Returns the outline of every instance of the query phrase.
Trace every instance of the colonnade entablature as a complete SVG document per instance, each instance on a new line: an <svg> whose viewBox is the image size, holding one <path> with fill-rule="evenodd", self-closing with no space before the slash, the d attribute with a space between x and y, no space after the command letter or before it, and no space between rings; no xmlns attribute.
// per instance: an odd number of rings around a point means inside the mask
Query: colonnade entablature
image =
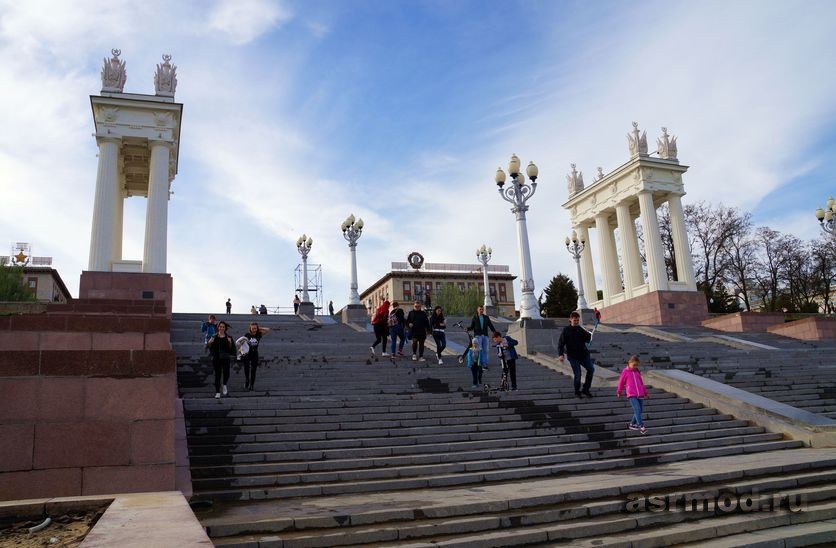
<svg viewBox="0 0 836 548"><path fill-rule="evenodd" d="M103 60L101 94L90 96L95 129L94 135L99 152L88 271L165 273L167 258L167 209L173 181L178 169L180 129L183 104L175 102L174 95L177 83L176 67L170 63L171 55L163 55L163 63L158 64L154 76L155 95L125 93L123 89L127 78L125 62L119 58L121 51L113 49L112 58ZM123 260L122 253L124 199L137 196L147 198L143 260Z"/></svg>
<svg viewBox="0 0 836 548"><path fill-rule="evenodd" d="M590 305L601 308L655 291L696 291L692 259L688 242L681 199L685 192L682 175L689 169L677 159L676 138L668 135L666 128L662 128L662 136L657 140L658 148L656 152L648 154L645 132L639 133L638 124L633 122L633 131L627 136L631 159L607 174L599 167L595 180L588 187L584 186L582 174L573 163L567 177L569 196L563 207L569 211L572 225L580 238L588 242L590 228L596 231L598 264L603 299L596 300L597 288L592 247L588 245L581 256L581 277ZM675 265L674 279L669 280L656 210L665 203L669 206ZM641 258L635 224L640 219L644 245L644 263ZM620 234L616 243L616 228Z"/></svg>

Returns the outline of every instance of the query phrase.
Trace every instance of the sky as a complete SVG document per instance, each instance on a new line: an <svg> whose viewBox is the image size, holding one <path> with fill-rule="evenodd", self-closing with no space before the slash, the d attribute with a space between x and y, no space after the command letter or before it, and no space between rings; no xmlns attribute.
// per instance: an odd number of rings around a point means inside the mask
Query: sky
<svg viewBox="0 0 836 548"><path fill-rule="evenodd" d="M41 1L0 0L0 246L29 241L35 256L50 256L74 297L88 260L97 160L89 95L100 94L102 61L117 47L127 67L126 93L154 94L153 71L166 52L177 67L176 101L184 104L178 169L169 206L168 270L174 277L174 312L220 311L228 297L237 313L259 305L290 307L294 293L294 271L301 262L294 242L304 233L314 239L308 263L321 265L322 297L340 309L349 298L350 253L339 226L351 212L366 223L356 251L361 292L415 250L429 262L471 263L483 242L494 249L491 264L505 264L520 275L514 216L495 190L494 173L513 154L540 167L537 192L529 202L528 226L536 295L560 272L576 278L576 266L561 242L571 230L565 177L574 162L590 184L599 165L606 173L629 159L626 135L637 120L652 148L664 125L677 138L680 162L691 167L684 176L686 205L702 201L752 212L754 223L811 240L821 234L813 213L833 192L836 163L836 2L827 1L755 1L351 0ZM126 200L124 259L142 259L145 198Z"/></svg>

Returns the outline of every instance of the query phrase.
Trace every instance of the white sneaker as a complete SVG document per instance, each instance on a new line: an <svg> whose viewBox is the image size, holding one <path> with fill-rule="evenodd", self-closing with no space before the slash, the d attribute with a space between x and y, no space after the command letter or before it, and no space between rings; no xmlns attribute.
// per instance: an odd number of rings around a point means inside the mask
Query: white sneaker
<svg viewBox="0 0 836 548"><path fill-rule="evenodd" d="M225 397L228 393L228 389L226 385L223 385L222 388L222 393Z"/></svg>
<svg viewBox="0 0 836 548"><path fill-rule="evenodd" d="M443 362L441 358L439 358L438 361L438 365L443 365Z"/></svg>
<svg viewBox="0 0 836 548"><path fill-rule="evenodd" d="M383 357L388 357L389 355L388 353L384 352L382 354Z"/></svg>
<svg viewBox="0 0 836 548"><path fill-rule="evenodd" d="M374 347L369 347L370 353L373 358L375 355L375 351Z"/></svg>
<svg viewBox="0 0 836 548"><path fill-rule="evenodd" d="M216 393L214 397L216 398L214 399L220 399L221 395L220 393Z"/></svg>
<svg viewBox="0 0 836 548"><path fill-rule="evenodd" d="M426 362L426 359L422 357L417 360L420 362Z"/></svg>
<svg viewBox="0 0 836 548"><path fill-rule="evenodd" d="M411 361L417 361L417 355L413 354L411 359L413 360Z"/></svg>

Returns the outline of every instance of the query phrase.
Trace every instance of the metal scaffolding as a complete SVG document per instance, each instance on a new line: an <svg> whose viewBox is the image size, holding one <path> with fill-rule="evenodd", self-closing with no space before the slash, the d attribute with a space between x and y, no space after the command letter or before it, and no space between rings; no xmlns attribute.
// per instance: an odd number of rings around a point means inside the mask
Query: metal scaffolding
<svg viewBox="0 0 836 548"><path fill-rule="evenodd" d="M308 263L307 268L307 276L309 297L314 296L310 301L314 304L317 315L322 313L323 302L322 285L322 269L321 264L314 264ZM303 266L300 262L296 267L294 271L294 277L295 293L301 296L303 293Z"/></svg>

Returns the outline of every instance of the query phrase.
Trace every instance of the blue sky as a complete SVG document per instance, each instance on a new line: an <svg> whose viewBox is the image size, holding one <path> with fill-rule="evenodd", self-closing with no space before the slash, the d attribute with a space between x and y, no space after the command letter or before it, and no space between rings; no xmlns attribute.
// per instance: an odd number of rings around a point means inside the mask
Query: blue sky
<svg viewBox="0 0 836 548"><path fill-rule="evenodd" d="M177 101L184 104L179 170L169 208L169 270L175 278L174 311L218 310L229 296L238 312L254 304L289 306L293 295L293 272L300 259L293 243L304 232L315 238L310 262L322 264L324 297L340 308L348 299L350 256L338 226L352 212L367 223L357 251L361 290L416 249L430 262L470 262L482 242L494 247L494 262L520 272L513 216L495 190L492 173L513 153L540 166L540 183L528 214L536 294L560 271L574 277L575 267L560 242L572 228L561 204L567 199L565 177L574 162L590 183L599 165L606 172L629 159L625 136L635 119L653 144L663 125L678 137L680 161L688 166L685 204L702 200L752 211L755 222L808 239L819 235L813 212L832 193L836 141L835 4L831 2L769 2L358 1L57 2L0 0L0 242L31 241L35 254L51 256L74 296L88 255L97 161L88 95L99 93L101 61L117 46L127 64L126 92L153 93L153 70L162 53L170 53L178 69ZM136 197L126 202L125 258L141 258L145 200Z"/></svg>

